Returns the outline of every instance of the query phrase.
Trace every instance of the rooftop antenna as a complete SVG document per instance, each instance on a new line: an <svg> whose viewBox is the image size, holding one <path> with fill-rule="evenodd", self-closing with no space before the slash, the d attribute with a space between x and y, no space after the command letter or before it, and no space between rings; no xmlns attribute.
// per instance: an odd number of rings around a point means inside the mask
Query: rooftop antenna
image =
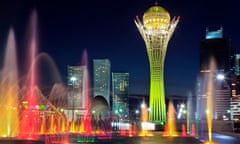
<svg viewBox="0 0 240 144"><path fill-rule="evenodd" d="M206 32L210 31L209 30L207 26L206 28Z"/></svg>
<svg viewBox="0 0 240 144"><path fill-rule="evenodd" d="M220 29L223 29L223 27L224 26L220 25Z"/></svg>
<svg viewBox="0 0 240 144"><path fill-rule="evenodd" d="M220 29L222 36L223 38L223 26L221 24Z"/></svg>
<svg viewBox="0 0 240 144"><path fill-rule="evenodd" d="M223 26L221 24L220 29L221 30L223 31Z"/></svg>

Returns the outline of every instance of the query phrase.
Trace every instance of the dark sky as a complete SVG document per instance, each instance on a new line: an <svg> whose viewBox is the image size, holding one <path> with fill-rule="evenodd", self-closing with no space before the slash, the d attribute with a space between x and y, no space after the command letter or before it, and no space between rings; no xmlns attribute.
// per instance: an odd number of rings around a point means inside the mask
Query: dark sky
<svg viewBox="0 0 240 144"><path fill-rule="evenodd" d="M149 87L149 68L145 45L134 23L134 19L137 14L141 18L146 10L156 2L153 0L122 0L118 1L102 0L29 0L0 0L0 46L1 58L5 47L6 39L10 25L13 26L16 34L17 46L20 57L24 57L26 52L24 47L26 40L26 34L29 17L34 8L37 10L38 18L38 23L39 51L48 53L54 60L58 67L63 79L66 79L67 73L67 65L76 65L81 63L82 54L84 50L87 50L90 67L92 64L92 59L105 58L110 59L112 72L117 72L122 71L130 73L130 93L147 94ZM199 51L200 41L204 38L206 27L210 30L217 30L223 25L224 37L231 39L233 48L238 48L239 32L238 26L240 26L239 6L236 0L221 1L217 0L161 0L157 2L169 11L172 19L175 16L181 16L180 21L171 40L170 40L166 56L165 69L166 95L180 95L184 96L191 92L194 93L194 88L199 67ZM20 62L20 67L25 64Z"/></svg>

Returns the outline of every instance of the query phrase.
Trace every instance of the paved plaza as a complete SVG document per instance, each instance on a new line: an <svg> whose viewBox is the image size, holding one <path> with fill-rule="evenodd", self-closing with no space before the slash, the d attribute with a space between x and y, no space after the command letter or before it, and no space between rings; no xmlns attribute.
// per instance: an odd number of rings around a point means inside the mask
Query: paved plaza
<svg viewBox="0 0 240 144"><path fill-rule="evenodd" d="M154 136L148 136L144 137L136 136L132 137L126 136L115 136L111 135L107 136L94 136L72 135L54 135L43 137L39 140L26 140L8 139L4 139L0 140L0 144L67 144L80 144L78 143L85 144L203 144L207 139L207 135L206 133L202 134L200 138L198 139L194 137L189 136L181 137L183 136L171 137L163 137L161 132L154 132ZM227 134L219 133L213 133L213 141L217 144L239 144L240 138L236 136L240 134L226 133Z"/></svg>

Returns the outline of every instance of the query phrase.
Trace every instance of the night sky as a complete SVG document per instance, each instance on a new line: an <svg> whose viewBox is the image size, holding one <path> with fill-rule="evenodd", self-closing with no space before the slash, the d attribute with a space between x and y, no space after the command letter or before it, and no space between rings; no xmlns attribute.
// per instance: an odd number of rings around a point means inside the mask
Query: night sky
<svg viewBox="0 0 240 144"><path fill-rule="evenodd" d="M108 58L111 62L111 72L130 72L130 94L147 94L149 89L149 68L147 55L145 45L134 23L134 19L137 14L141 19L143 14L150 6L155 4L155 0L122 0L118 1L102 0L91 0L87 1L79 0L14 0L0 0L0 49L1 57L3 57L7 35L11 25L15 30L19 59L25 57L26 33L30 14L35 8L38 15L38 28L39 52L46 52L53 58L59 69L63 81L66 81L67 71L67 65L77 65L81 63L83 51L87 50L90 69L91 70L93 59ZM165 67L165 84L167 96L176 95L186 96L190 93L195 93L194 89L199 68L199 53L200 41L204 39L206 27L210 30L218 30L221 26L223 27L224 37L232 39L232 47L237 49L239 46L239 31L238 26L240 26L239 6L236 0L221 1L217 0L162 0L157 2L169 11L171 17L180 15L181 19L169 44L166 56ZM25 64L19 62L20 67Z"/></svg>

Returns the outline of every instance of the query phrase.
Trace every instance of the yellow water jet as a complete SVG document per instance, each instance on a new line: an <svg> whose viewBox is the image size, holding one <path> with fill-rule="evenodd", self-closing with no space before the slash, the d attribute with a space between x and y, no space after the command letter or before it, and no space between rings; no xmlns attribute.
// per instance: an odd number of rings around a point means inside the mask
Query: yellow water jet
<svg viewBox="0 0 240 144"><path fill-rule="evenodd" d="M164 136L178 136L176 129L175 113L174 105L173 104L172 100L169 101L168 109L167 118L167 122L165 126L165 129Z"/></svg>
<svg viewBox="0 0 240 144"><path fill-rule="evenodd" d="M207 93L206 92L207 97L206 114L207 121L208 127L208 132L209 142L207 143L212 143L212 127L213 111L213 98L214 82L214 75L216 67L215 64L215 60L212 58L211 57L210 64L210 71L208 76Z"/></svg>
<svg viewBox="0 0 240 144"><path fill-rule="evenodd" d="M144 127L144 123L145 125L148 121L148 111L147 106L145 102L145 100L143 100L143 102L141 106L141 125L142 123L141 127L142 129L139 135L140 136L153 136L153 135L149 130Z"/></svg>

